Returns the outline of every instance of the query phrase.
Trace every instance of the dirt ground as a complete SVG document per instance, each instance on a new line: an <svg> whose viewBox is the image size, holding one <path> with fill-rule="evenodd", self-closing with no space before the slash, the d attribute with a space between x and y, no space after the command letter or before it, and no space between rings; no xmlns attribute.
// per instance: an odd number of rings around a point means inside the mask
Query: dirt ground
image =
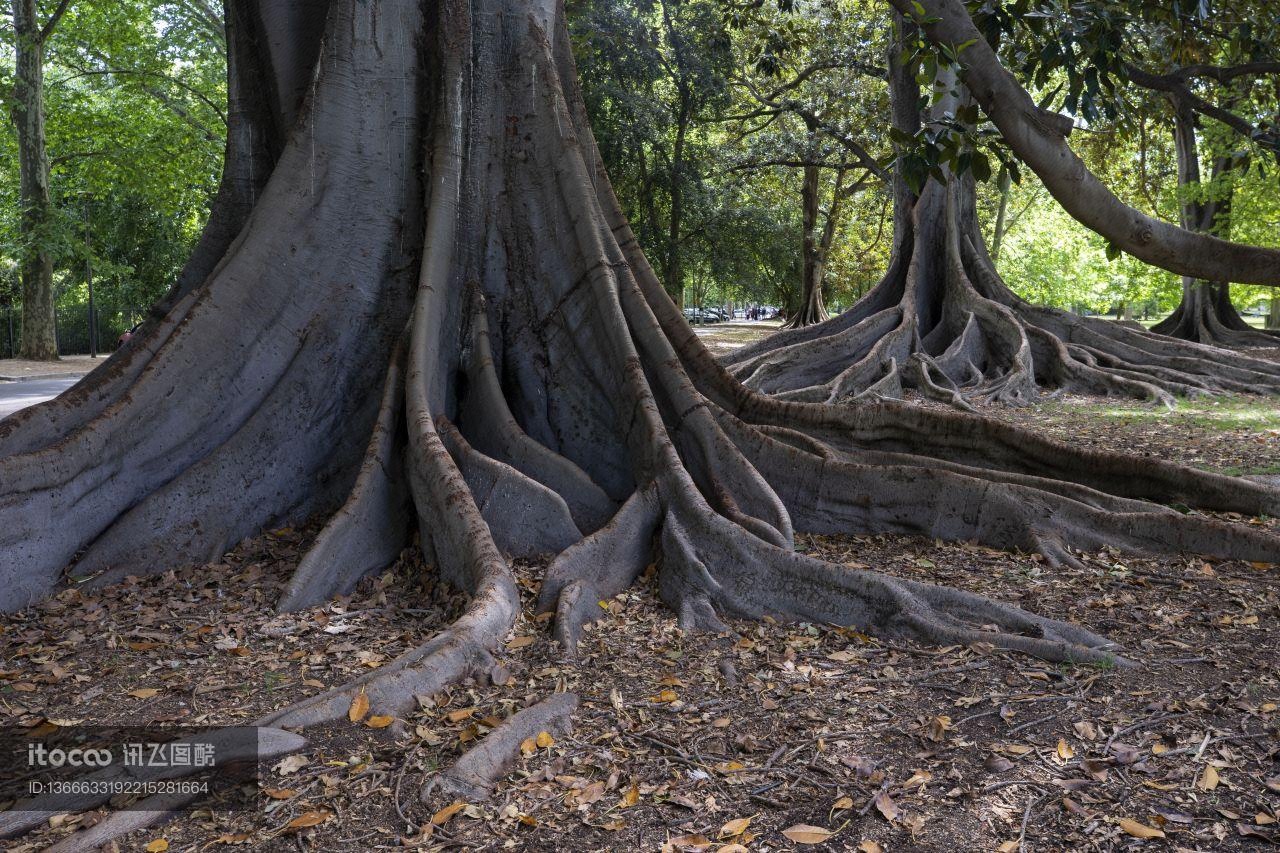
<svg viewBox="0 0 1280 853"><path fill-rule="evenodd" d="M39 378L52 378L75 377L85 375L105 360L105 355L93 359L86 355L68 355L55 362L42 362L17 359L0 359L0 381L18 381Z"/></svg>
<svg viewBox="0 0 1280 853"><path fill-rule="evenodd" d="M126 839L119 849L220 850L676 850L769 851L818 842L812 849L865 851L1262 850L1280 844L1280 567L1191 557L1155 559L1105 552L1085 555L1082 570L1050 570L1035 556L904 536L803 537L798 546L835 562L983 592L1046 615L1077 621L1114 639L1139 667L1053 665L981 647L942 648L881 642L850 628L734 621L727 636L684 636L659 600L651 577L602 606L602 621L584 636L578 662L563 661L544 620L531 613L542 567L518 567L527 607L502 656L503 685L471 683L420 700L403 733L347 722L308 732L309 750L264 772L256 813L193 813ZM461 602L433 583L412 549L384 577L366 580L353 596L298 614L276 615L271 606L314 531L284 529L245 543L217 564L171 571L99 591L71 590L44 605L0 620L0 724L34 726L47 719L106 724L165 722L215 726L243 721L387 663L446 624ZM1280 459L1280 406L1239 401L1190 404L1171 413L1098 401L1062 400L993 414L1095 446L1123 448L1218 470L1265 473ZM491 800L481 803L421 802L419 788L505 716L551 693L565 689L581 696L573 734L528 750ZM100 815L64 816L9 849L36 850Z"/></svg>

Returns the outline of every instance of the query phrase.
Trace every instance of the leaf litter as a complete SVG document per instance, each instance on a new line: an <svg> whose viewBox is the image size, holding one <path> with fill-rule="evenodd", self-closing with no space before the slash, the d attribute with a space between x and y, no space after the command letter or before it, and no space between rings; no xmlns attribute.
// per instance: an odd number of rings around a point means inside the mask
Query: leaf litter
<svg viewBox="0 0 1280 853"><path fill-rule="evenodd" d="M800 537L799 549L848 565L973 589L1049 616L1079 620L1116 640L1143 668L1051 665L982 647L936 648L875 640L851 628L733 621L731 635L687 637L658 599L651 577L601 606L603 620L584 634L577 663L561 659L545 619L532 613L541 566L516 564L526 607L492 675L419 700L403 726L375 716L358 695L346 720L308 732L312 748L264 769L258 811L240 814L196 812L122 840L121 849L143 849L160 839L171 849L336 850L416 849L557 850L900 850L1124 849L1154 843L1185 849L1260 849L1280 842L1280 597L1276 566L1100 553L1082 554L1083 569L1050 569L1037 557L903 536ZM459 595L433 583L413 548L382 577L366 579L352 595L298 614L277 615L272 606L315 529L282 529L244 543L217 563L129 581L103 590L73 589L23 613L0 617L0 723L8 725L225 725L244 721L383 665L448 624L463 603ZM517 766L489 802L420 802L418 787L514 712L559 689L582 697L571 736L540 733L523 744ZM1141 440L1122 421L1092 419L1087 433L1096 444L1119 447ZM97 818L64 815L14 849L37 850ZM1048 408L1003 415L1079 430L1078 413L1058 418ZM1205 445L1171 438L1166 458L1205 461ZM1258 448L1280 459L1280 439L1270 434ZM1225 468L1238 457L1209 458Z"/></svg>

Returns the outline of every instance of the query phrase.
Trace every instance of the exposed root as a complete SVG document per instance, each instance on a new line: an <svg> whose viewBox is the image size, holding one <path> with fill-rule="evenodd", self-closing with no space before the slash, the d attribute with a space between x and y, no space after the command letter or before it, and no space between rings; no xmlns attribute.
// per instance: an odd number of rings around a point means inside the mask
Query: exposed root
<svg viewBox="0 0 1280 853"><path fill-rule="evenodd" d="M572 730L571 714L578 707L578 696L570 693L558 693L509 717L461 757L453 766L431 778L423 788L421 798L426 801L437 791L472 803L488 799L496 785L520 756L522 744L529 739L536 739L543 732L553 736L563 736Z"/></svg>
<svg viewBox="0 0 1280 853"><path fill-rule="evenodd" d="M1280 346L1280 331L1254 328L1243 319L1232 303L1230 296L1230 286L1184 280L1183 296L1179 305L1171 315L1150 329L1155 333L1216 347L1237 348L1269 348Z"/></svg>
<svg viewBox="0 0 1280 853"><path fill-rule="evenodd" d="M628 589L649 563L653 550L653 539L661 518L661 507L656 488L651 487L635 493L605 527L560 554L548 567L539 595L538 608L540 612L555 612L555 636L567 655L575 655L582 626L603 616L599 603Z"/></svg>
<svg viewBox="0 0 1280 853"><path fill-rule="evenodd" d="M198 772L197 768L187 767L114 765L86 776L83 781L98 783L98 791L69 796L63 795L40 797L16 803L12 808L0 814L0 838L14 837L44 824L54 815L93 809L107 802L112 797L106 784L150 783L184 778ZM255 729L240 727L221 729L200 738L198 742L212 745L217 766L224 769L238 763L265 760L301 751L307 747L307 740L300 735L275 728L259 726ZM139 812L167 813L195 799L198 793L176 798L168 795L145 801L165 804L162 808L148 809L144 802ZM65 849L87 849L117 836L107 834L102 841L79 842L80 846L70 846ZM95 838L100 836L85 832L74 835L71 839ZM183 738L174 743L191 743L194 738ZM127 826L129 820L122 818L122 823Z"/></svg>
<svg viewBox="0 0 1280 853"><path fill-rule="evenodd" d="M468 382L459 419L461 430L476 450L515 469L527 477L551 490L562 499L578 529L584 533L594 532L606 524L616 511L616 505L608 496L584 471L562 455L555 453L526 434L511 414L495 369L484 300L477 288L472 290L470 349L466 364ZM503 521L510 523L514 517L508 517Z"/></svg>
<svg viewBox="0 0 1280 853"><path fill-rule="evenodd" d="M1209 393L1280 394L1280 365L1213 347L1167 338L1137 327L1031 305L1013 294L1000 278L986 251L972 211L971 187L958 178L944 187L930 181L915 208L915 226L896 250L910 261L897 260L877 288L845 314L812 328L784 332L725 356L725 365L748 387L786 400L827 403L848 400L868 393L889 398L905 387L962 409L977 401L1022 405L1036 400L1042 388L1147 399L1171 405L1173 397Z"/></svg>

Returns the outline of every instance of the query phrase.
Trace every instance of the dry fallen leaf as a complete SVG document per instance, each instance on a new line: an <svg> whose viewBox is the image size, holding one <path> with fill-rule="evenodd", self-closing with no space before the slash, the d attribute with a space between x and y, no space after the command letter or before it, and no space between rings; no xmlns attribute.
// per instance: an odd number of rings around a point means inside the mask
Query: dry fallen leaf
<svg viewBox="0 0 1280 853"><path fill-rule="evenodd" d="M212 844L240 845L248 842L252 836L248 833L224 833L213 840Z"/></svg>
<svg viewBox="0 0 1280 853"><path fill-rule="evenodd" d="M293 789L284 789L268 788L263 791L269 798L280 800L284 800L289 799L297 795L297 791Z"/></svg>
<svg viewBox="0 0 1280 853"><path fill-rule="evenodd" d="M454 803L436 812L431 819L431 823L437 826L442 826L448 822L451 818L466 807L466 803L461 801L455 801Z"/></svg>
<svg viewBox="0 0 1280 853"><path fill-rule="evenodd" d="M365 723L369 728L378 729L386 728L394 722L395 718L389 715L375 715L368 718Z"/></svg>
<svg viewBox="0 0 1280 853"><path fill-rule="evenodd" d="M539 731L535 739L536 746L540 748L547 748L553 745L555 741L552 735L546 731Z"/></svg>
<svg viewBox="0 0 1280 853"><path fill-rule="evenodd" d="M914 770L912 776L900 785L904 789L908 789L922 786L932 779L932 774L926 770Z"/></svg>
<svg viewBox="0 0 1280 853"><path fill-rule="evenodd" d="M452 711L446 714L446 719L452 723L457 723L474 715L479 708L474 707L461 709Z"/></svg>
<svg viewBox="0 0 1280 853"><path fill-rule="evenodd" d="M143 688L134 690L128 692L128 695L141 699L147 699L152 698L159 694L160 690L152 688Z"/></svg>
<svg viewBox="0 0 1280 853"><path fill-rule="evenodd" d="M620 800L619 805L620 808L628 808L635 805L639 802L640 797L638 785L633 781L624 793Z"/></svg>
<svg viewBox="0 0 1280 853"><path fill-rule="evenodd" d="M509 650L514 650L526 647L533 644L536 638L532 635L517 636L506 645Z"/></svg>
<svg viewBox="0 0 1280 853"><path fill-rule="evenodd" d="M169 842L165 839L159 838L149 842L144 849L149 853L165 853L169 848Z"/></svg>
<svg viewBox="0 0 1280 853"><path fill-rule="evenodd" d="M1117 822L1121 829L1130 836L1143 839L1165 838L1165 833L1160 830L1128 818L1122 818Z"/></svg>
<svg viewBox="0 0 1280 853"><path fill-rule="evenodd" d="M861 841L857 849L861 853L884 853L884 848L877 842L869 839Z"/></svg>
<svg viewBox="0 0 1280 853"><path fill-rule="evenodd" d="M1206 765L1202 773L1196 783L1196 788L1202 791L1210 791L1214 789L1218 786L1220 779L1218 772L1212 765Z"/></svg>
<svg viewBox="0 0 1280 853"><path fill-rule="evenodd" d="M1057 745L1056 751L1058 758L1063 761L1067 761L1071 759L1075 756L1075 752L1069 744L1064 739L1060 738Z"/></svg>
<svg viewBox="0 0 1280 853"><path fill-rule="evenodd" d="M885 819L891 822L895 820L899 815L900 811L895 803L887 793L881 792L876 795L874 799L875 806Z"/></svg>
<svg viewBox="0 0 1280 853"><path fill-rule="evenodd" d="M719 834L719 838L725 838L737 836L745 832L755 815L744 818L740 818L726 822L721 828Z"/></svg>
<svg viewBox="0 0 1280 853"><path fill-rule="evenodd" d="M367 694L363 691L354 696L350 705L348 712L348 717L351 722L360 722L368 714L370 707L370 701Z"/></svg>
<svg viewBox="0 0 1280 853"><path fill-rule="evenodd" d="M290 775L308 764L309 760L306 756L297 754L287 756L275 764L273 768L282 775Z"/></svg>
<svg viewBox="0 0 1280 853"><path fill-rule="evenodd" d="M530 737L525 739L520 746L521 753L526 757L530 757L536 752L537 748L536 742L534 738Z"/></svg>
<svg viewBox="0 0 1280 853"><path fill-rule="evenodd" d="M814 845L823 843L831 838L834 833L829 830L805 824L798 824L782 831L782 834L791 841L797 844L808 845Z"/></svg>
<svg viewBox="0 0 1280 853"><path fill-rule="evenodd" d="M663 850L677 850L689 848L697 850L702 850L711 846L712 842L703 835L699 834L688 834L669 839L668 843L664 845Z"/></svg>
<svg viewBox="0 0 1280 853"><path fill-rule="evenodd" d="M322 810L314 810L305 813L295 818L288 823L285 828L287 830L297 830L316 826L328 820L331 815L330 812Z"/></svg>

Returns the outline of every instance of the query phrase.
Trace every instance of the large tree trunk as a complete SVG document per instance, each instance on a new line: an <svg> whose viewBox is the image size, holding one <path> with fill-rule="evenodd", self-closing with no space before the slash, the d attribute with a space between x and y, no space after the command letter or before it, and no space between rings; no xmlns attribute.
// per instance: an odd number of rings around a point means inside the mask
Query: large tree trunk
<svg viewBox="0 0 1280 853"><path fill-rule="evenodd" d="M1280 365L1147 332L1133 324L1111 322L1029 304L1014 294L998 275L977 224L976 198L971 174L940 183L930 178L917 201L898 186L895 249L888 273L877 287L846 313L818 326L783 332L726 356L726 366L750 388L788 400L828 403L859 397L899 397L906 388L967 410L978 400L1021 404L1036 400L1041 386L1093 394L1129 396L1172 403L1172 396L1207 392L1280 393ZM890 77L896 119L907 134L920 122L902 105L919 103L914 83ZM969 96L963 84L953 80L948 95L930 107L937 119L959 107Z"/></svg>
<svg viewBox="0 0 1280 853"><path fill-rule="evenodd" d="M1280 342L1274 335L1253 328L1246 323L1231 303L1229 282L1206 282L1184 275L1182 279L1183 294L1180 304L1170 316L1150 330L1156 333L1209 345L1241 348L1274 346ZM1185 192L1200 185L1201 175L1196 129L1196 115L1185 99L1175 98L1173 102L1175 147L1178 167L1178 187ZM1213 234L1224 239L1229 238L1233 187L1226 196L1205 201L1188 196L1183 198L1180 208L1181 225L1186 229ZM1237 166L1235 158L1229 155L1214 159L1211 178L1216 184Z"/></svg>
<svg viewBox="0 0 1280 853"><path fill-rule="evenodd" d="M939 643L985 642L1054 660L1113 661L1114 651L1102 636L972 594L822 562L794 552L794 531L908 532L1043 552L1052 564L1074 561L1068 546L1203 553L1257 560L1274 558L1280 540L1261 530L1168 509L1149 500L1255 514L1280 512L1280 490L1160 462L1078 450L985 419L886 403L841 407L779 401L749 390L719 368L668 297L619 210L585 118L561 8L519 0L332 0L308 97L246 224L207 279L169 309L150 360L120 359L129 389L104 410L74 396L11 418L0 427L0 605L12 610L56 592L72 577L89 586L214 556L263 527L333 513L291 582L281 607L308 607L390 564L415 534L438 574L471 595L466 610L446 631L385 667L255 721L281 743L290 730L341 718L362 693L376 714L402 714L422 695L485 671L521 606L507 556L551 555L538 603L555 614L555 634L570 653L584 624L657 559L658 590L686 630L723 629L722 616L794 618ZM893 272L926 323L942 329L950 317L936 250L971 225L958 184L932 187L916 206L912 268L930 276ZM531 708L454 774L481 791L502 767L501 744L520 742L521 729L564 719L571 700ZM72 836L58 849L84 851L173 808L165 799ZM15 834L48 819L47 804L36 801L0 816L0 834Z"/></svg>
<svg viewBox="0 0 1280 853"><path fill-rule="evenodd" d="M53 255L50 247L54 214L50 191L49 161L46 146L44 83L44 56L46 36L38 19L37 0L13 0L13 26L16 57L12 116L17 132L20 184L19 202L21 209L19 266L23 307L19 357L39 361L58 359L53 282Z"/></svg>

